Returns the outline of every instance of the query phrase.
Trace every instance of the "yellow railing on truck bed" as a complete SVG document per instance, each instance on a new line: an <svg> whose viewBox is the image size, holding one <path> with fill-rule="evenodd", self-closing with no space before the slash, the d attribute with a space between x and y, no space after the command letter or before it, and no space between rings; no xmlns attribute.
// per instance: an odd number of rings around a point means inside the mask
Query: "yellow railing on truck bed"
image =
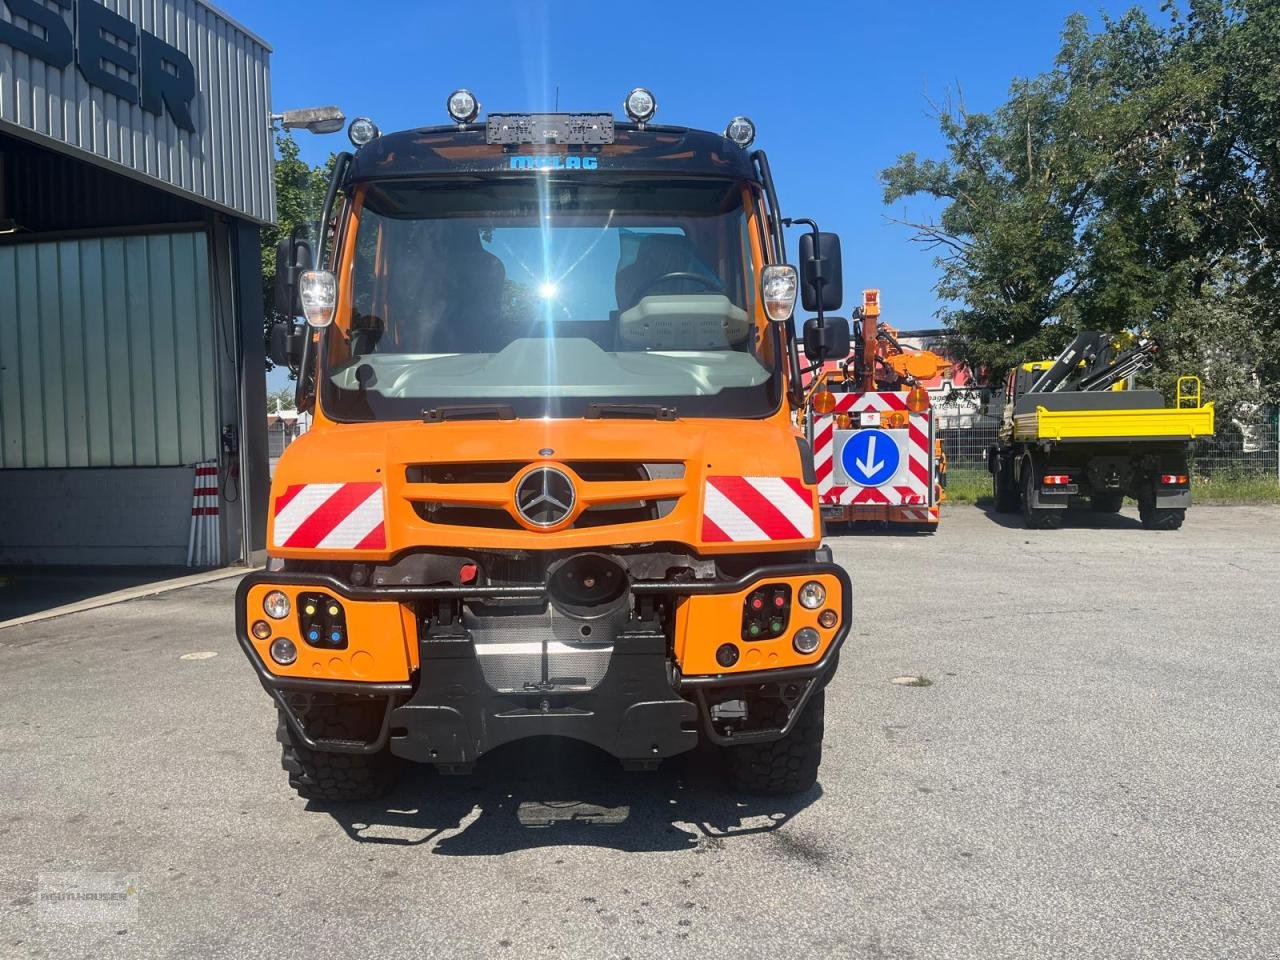
<svg viewBox="0 0 1280 960"><path fill-rule="evenodd" d="M1102 440L1193 439L1212 435L1214 431L1214 406L1212 402L1195 407L1132 409L1051 411L1039 405L1034 412L1014 416L1014 439L1021 441L1054 440Z"/></svg>

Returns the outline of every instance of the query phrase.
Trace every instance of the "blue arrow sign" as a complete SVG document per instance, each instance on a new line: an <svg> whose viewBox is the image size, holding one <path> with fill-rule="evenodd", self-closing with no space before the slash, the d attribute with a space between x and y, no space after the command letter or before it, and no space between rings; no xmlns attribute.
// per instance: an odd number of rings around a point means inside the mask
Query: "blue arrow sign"
<svg viewBox="0 0 1280 960"><path fill-rule="evenodd" d="M881 430L865 429L856 432L847 440L841 452L841 463L846 474L853 483L866 487L877 487L886 482L898 472L901 454L897 444L889 434Z"/></svg>

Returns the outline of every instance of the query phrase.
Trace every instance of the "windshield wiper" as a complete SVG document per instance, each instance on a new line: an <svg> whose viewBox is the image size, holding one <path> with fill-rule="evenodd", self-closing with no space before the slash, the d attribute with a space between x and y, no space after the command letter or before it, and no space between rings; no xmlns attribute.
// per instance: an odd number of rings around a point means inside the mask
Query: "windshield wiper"
<svg viewBox="0 0 1280 960"><path fill-rule="evenodd" d="M593 403L589 403L585 415L586 419L626 418L651 419L662 421L673 421L677 419L676 407L666 407L655 404Z"/></svg>
<svg viewBox="0 0 1280 960"><path fill-rule="evenodd" d="M514 410L509 404L475 404L444 406L423 410L423 420L427 423L437 423L449 420L474 420L493 419L504 421L517 419Z"/></svg>

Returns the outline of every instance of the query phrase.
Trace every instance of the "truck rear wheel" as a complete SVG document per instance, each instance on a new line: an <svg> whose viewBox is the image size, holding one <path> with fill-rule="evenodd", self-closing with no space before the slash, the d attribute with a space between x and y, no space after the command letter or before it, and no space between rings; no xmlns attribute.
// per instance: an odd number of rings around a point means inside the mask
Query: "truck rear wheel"
<svg viewBox="0 0 1280 960"><path fill-rule="evenodd" d="M992 492L995 513L1016 513L1019 508L1019 498L1009 469L998 462L995 468L991 470L992 484Z"/></svg>
<svg viewBox="0 0 1280 960"><path fill-rule="evenodd" d="M825 689L818 689L812 695L790 733L775 742L724 747L735 789L741 792L764 795L783 795L799 793L809 789L816 783L818 770L821 760L824 729ZM763 725L783 726L788 716L788 707L780 701L754 703L753 708L769 710L769 714L760 718Z"/></svg>
<svg viewBox="0 0 1280 960"><path fill-rule="evenodd" d="M382 796L396 785L404 763L386 748L372 754L335 753L313 750L300 743L281 707L277 705L278 719L277 738L282 746L281 766L289 775L289 785L304 799L329 803L368 800ZM305 726L311 739L357 740L367 738L372 710L380 711L383 707L375 703L350 702L313 707L306 713Z"/></svg>
<svg viewBox="0 0 1280 960"><path fill-rule="evenodd" d="M1035 468L1029 461L1025 466L1023 472L1023 478L1022 511L1026 525L1029 529L1058 529L1062 524L1064 511L1034 507L1035 485Z"/></svg>
<svg viewBox="0 0 1280 960"><path fill-rule="evenodd" d="M1090 504L1091 510L1096 513L1118 513L1123 505L1124 495L1120 493L1108 493L1104 494L1095 494L1091 497Z"/></svg>
<svg viewBox="0 0 1280 960"><path fill-rule="evenodd" d="M1180 528L1185 520L1185 508L1157 508L1156 503L1156 497L1154 489L1147 489L1142 492L1138 499L1139 516L1144 528L1150 530L1175 530Z"/></svg>

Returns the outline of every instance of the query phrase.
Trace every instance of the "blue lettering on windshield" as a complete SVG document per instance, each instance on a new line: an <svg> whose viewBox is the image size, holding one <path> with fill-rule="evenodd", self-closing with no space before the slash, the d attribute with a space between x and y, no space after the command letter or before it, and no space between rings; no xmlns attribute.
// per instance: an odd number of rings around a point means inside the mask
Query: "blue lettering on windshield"
<svg viewBox="0 0 1280 960"><path fill-rule="evenodd" d="M562 155L564 154L548 155L530 155L512 156L509 160L509 170L598 170L598 157L592 156Z"/></svg>

